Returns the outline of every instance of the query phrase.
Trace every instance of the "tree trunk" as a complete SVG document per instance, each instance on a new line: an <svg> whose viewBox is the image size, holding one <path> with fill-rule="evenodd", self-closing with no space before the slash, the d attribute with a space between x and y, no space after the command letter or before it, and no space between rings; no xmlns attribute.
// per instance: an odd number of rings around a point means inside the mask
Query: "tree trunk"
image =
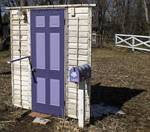
<svg viewBox="0 0 150 132"><path fill-rule="evenodd" d="M149 16L148 7L146 1L147 0L143 0L145 13L145 18L148 25L148 31L150 37L150 23Z"/></svg>
<svg viewBox="0 0 150 132"><path fill-rule="evenodd" d="M2 46L3 36L3 30L2 21L1 8L0 9L0 50L2 50Z"/></svg>

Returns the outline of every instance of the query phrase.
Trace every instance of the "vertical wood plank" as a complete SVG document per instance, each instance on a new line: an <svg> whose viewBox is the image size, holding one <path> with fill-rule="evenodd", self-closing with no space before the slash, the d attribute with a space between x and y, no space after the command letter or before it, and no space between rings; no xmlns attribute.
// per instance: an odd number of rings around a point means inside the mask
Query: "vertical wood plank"
<svg viewBox="0 0 150 132"><path fill-rule="evenodd" d="M83 81L79 83L78 96L78 126L82 128L84 128L85 122L85 81Z"/></svg>
<svg viewBox="0 0 150 132"><path fill-rule="evenodd" d="M11 74L12 72L11 76L11 80L12 92L12 103L14 103L14 66L12 63L11 68ZM13 13L11 9L10 11L10 36L12 36L12 15ZM13 48L12 41L12 37L11 37L10 41L11 45L11 61L13 58Z"/></svg>

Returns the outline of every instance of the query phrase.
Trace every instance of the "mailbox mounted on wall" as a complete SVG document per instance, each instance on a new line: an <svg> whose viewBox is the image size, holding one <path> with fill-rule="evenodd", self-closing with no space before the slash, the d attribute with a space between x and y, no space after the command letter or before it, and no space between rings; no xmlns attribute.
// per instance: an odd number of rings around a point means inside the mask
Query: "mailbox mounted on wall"
<svg viewBox="0 0 150 132"><path fill-rule="evenodd" d="M91 76L91 67L89 64L85 64L80 66L74 67L71 68L69 73L70 81L71 82L78 83L85 80L90 78Z"/></svg>

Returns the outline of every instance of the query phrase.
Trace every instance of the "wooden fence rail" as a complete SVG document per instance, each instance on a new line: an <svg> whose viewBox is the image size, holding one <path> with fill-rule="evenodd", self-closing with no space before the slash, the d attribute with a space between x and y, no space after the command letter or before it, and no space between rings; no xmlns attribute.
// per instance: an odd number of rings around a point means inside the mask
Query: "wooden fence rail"
<svg viewBox="0 0 150 132"><path fill-rule="evenodd" d="M115 45L119 47L131 48L133 52L135 50L150 51L150 36L133 35L120 34L116 34L115 37Z"/></svg>

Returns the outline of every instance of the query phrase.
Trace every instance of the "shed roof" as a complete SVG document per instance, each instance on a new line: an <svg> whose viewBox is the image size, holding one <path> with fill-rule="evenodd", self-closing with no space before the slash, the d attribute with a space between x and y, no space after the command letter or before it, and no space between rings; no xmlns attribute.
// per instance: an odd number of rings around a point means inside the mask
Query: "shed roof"
<svg viewBox="0 0 150 132"><path fill-rule="evenodd" d="M94 7L97 5L95 4L70 4L66 5L47 5L33 6L27 6L13 7L6 7L7 10L10 10L21 9L19 8L24 9L35 9L42 8L40 9L49 8L63 8L74 7L72 8L79 7Z"/></svg>

